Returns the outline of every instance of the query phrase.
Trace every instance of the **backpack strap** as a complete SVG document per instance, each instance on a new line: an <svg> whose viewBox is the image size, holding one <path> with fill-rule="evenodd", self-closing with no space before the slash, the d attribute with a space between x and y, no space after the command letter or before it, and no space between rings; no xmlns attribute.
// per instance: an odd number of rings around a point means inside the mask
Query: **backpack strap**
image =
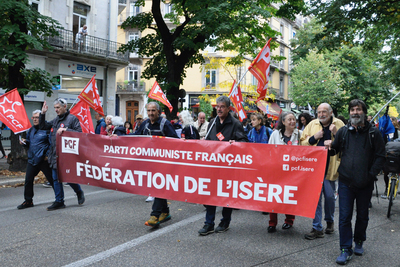
<svg viewBox="0 0 400 267"><path fill-rule="evenodd" d="M163 129L166 122L167 121L166 118L162 118L160 125L160 130L163 136L165 136Z"/></svg>

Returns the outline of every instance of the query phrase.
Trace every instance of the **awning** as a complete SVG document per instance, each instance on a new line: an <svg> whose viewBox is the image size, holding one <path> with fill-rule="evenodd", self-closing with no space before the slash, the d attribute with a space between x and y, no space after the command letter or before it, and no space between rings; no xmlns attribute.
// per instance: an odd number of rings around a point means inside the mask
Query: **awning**
<svg viewBox="0 0 400 267"><path fill-rule="evenodd" d="M270 117L272 117L275 119L277 119L282 111L278 104L274 102L267 102L263 100L261 100L257 102L257 107Z"/></svg>

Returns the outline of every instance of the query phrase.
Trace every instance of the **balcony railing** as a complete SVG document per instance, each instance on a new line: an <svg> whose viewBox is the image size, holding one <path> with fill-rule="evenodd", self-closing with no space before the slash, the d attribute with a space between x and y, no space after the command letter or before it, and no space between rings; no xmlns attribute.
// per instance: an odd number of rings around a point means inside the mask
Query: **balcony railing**
<svg viewBox="0 0 400 267"><path fill-rule="evenodd" d="M117 88L116 93L130 93L141 92L145 92L145 84L139 84L135 81L131 81L127 83L123 82L117 82Z"/></svg>
<svg viewBox="0 0 400 267"><path fill-rule="evenodd" d="M57 50L61 50L76 53L80 53L88 55L96 56L124 61L129 61L129 52L123 53L117 51L121 46L123 44L88 35L82 36L75 34L71 31L63 29L59 29L59 36L53 36L48 38L48 42Z"/></svg>
<svg viewBox="0 0 400 267"><path fill-rule="evenodd" d="M140 10L136 10L132 12L130 12L130 10L125 9L125 11L120 13L118 17L118 23L121 24L129 17L131 16L135 16L139 14L140 12L141 14Z"/></svg>

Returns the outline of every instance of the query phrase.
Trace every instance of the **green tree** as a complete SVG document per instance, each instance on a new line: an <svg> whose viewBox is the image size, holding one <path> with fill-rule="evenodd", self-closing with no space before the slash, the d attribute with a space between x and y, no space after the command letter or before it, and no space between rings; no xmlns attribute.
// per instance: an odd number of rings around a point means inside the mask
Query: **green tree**
<svg viewBox="0 0 400 267"><path fill-rule="evenodd" d="M60 23L48 17L42 15L32 8L27 0L2 0L0 3L0 9L3 15L0 19L0 44L2 48L0 51L0 85L8 90L18 88L21 98L30 91L43 91L50 95L53 81L49 73L38 68L28 69L25 66L29 59L28 58L27 50L32 49L40 50L47 49L52 49L46 39L50 36L58 35L57 28ZM17 171L26 169L26 153L19 144L16 136L12 133L11 138L11 160L10 170Z"/></svg>
<svg viewBox="0 0 400 267"><path fill-rule="evenodd" d="M215 47L219 50L226 51L236 51L238 56L230 58L230 63L239 64L244 55L255 56L265 44L269 38L280 34L271 28L267 20L273 16L284 17L294 20L294 14L304 11L304 0L288 0L283 3L276 0L266 0L244 1L240 0L226 1L171 0L172 12L163 17L160 7L162 0L152 0L151 12L141 13L136 16L128 18L123 24L123 28L137 28L143 32L146 28L153 31L137 40L132 41L122 48L123 51L133 51L138 49L139 55L150 58L142 75L146 79L155 77L160 84L165 83L163 90L167 91L169 100L174 108L173 112L176 113L178 104L178 96L179 87L185 77L185 69L197 63L202 64L205 60L200 52L208 46ZM145 0L136 1L137 6L144 6ZM278 10L272 7L273 2L281 4ZM166 20L173 23L175 27L169 27Z"/></svg>
<svg viewBox="0 0 400 267"><path fill-rule="evenodd" d="M339 71L332 66L332 62L322 54L318 54L315 49L308 53L305 59L300 59L297 65L292 70L290 75L292 84L291 89L291 97L297 105L306 106L309 104L314 107L315 107L324 102L331 104L334 108L338 104L343 93L340 86L342 81Z"/></svg>
<svg viewBox="0 0 400 267"><path fill-rule="evenodd" d="M203 94L203 95L199 97L199 105L200 111L205 113L206 117L206 119L210 118L210 116L212 116L213 109L209 96L205 94Z"/></svg>

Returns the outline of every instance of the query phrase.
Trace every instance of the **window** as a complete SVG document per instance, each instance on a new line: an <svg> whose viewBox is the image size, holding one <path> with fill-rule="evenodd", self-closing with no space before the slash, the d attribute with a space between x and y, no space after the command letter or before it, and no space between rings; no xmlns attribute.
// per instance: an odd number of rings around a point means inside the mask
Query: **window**
<svg viewBox="0 0 400 267"><path fill-rule="evenodd" d="M139 33L137 32L129 32L129 34L128 41L137 40L139 39ZM135 52L130 53L130 57L138 57L138 48L134 49L137 51Z"/></svg>
<svg viewBox="0 0 400 267"><path fill-rule="evenodd" d="M279 38L283 39L284 37L284 25L282 24L280 25L280 29L281 37Z"/></svg>
<svg viewBox="0 0 400 267"><path fill-rule="evenodd" d="M29 0L29 4L37 11L40 12L39 5L40 7L40 0Z"/></svg>
<svg viewBox="0 0 400 267"><path fill-rule="evenodd" d="M280 63L280 68L284 68L284 66L285 60L281 60ZM281 48L280 51L280 56L282 56L283 58L284 54L284 48Z"/></svg>
<svg viewBox="0 0 400 267"><path fill-rule="evenodd" d="M139 77L139 73L138 69L139 69L137 65L135 65L127 67L128 71L128 81L138 81Z"/></svg>
<svg viewBox="0 0 400 267"><path fill-rule="evenodd" d="M292 34L292 38L295 38L296 32L297 31L293 31Z"/></svg>
<svg viewBox="0 0 400 267"><path fill-rule="evenodd" d="M76 2L74 2L73 11L73 27L74 37L81 27L88 24L87 22L88 12L90 11L90 7L86 5L81 4ZM90 29L88 29L88 34L90 34Z"/></svg>
<svg viewBox="0 0 400 267"><path fill-rule="evenodd" d="M139 14L140 12L140 6L136 6L135 3L136 5L136 0L135 2L131 2L130 5L130 12L129 16L135 16Z"/></svg>
<svg viewBox="0 0 400 267"><path fill-rule="evenodd" d="M281 97L283 97L284 93L284 77L282 74L280 77L280 83L279 88L280 92L279 92Z"/></svg>
<svg viewBox="0 0 400 267"><path fill-rule="evenodd" d="M206 71L205 80L205 88L208 89L215 89L216 85L217 75L217 70L213 69L212 70L208 70Z"/></svg>
<svg viewBox="0 0 400 267"><path fill-rule="evenodd" d="M168 14L172 12L172 4L170 3L164 3L164 15Z"/></svg>

